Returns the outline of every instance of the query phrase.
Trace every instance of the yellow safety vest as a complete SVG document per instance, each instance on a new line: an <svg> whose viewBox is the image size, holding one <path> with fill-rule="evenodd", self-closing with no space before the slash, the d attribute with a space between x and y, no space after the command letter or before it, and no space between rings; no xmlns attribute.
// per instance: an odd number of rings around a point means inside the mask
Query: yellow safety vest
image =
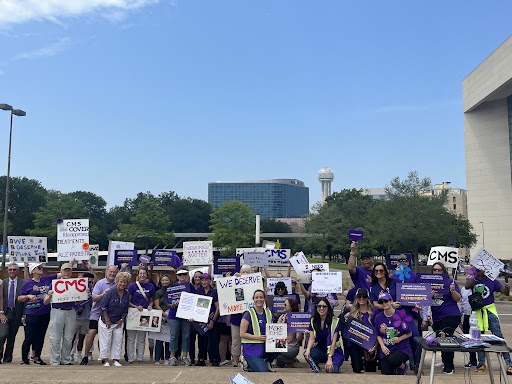
<svg viewBox="0 0 512 384"><path fill-rule="evenodd" d="M334 317L332 319L330 330L330 337L328 341L327 352L329 355L331 346L333 336L334 336L337 325L338 327L339 319ZM313 318L312 317L310 321L313 331L313 336L316 341L316 331L313 324ZM336 349L341 347L340 338L336 341L335 347ZM315 340L314 347L315 345L316 347L317 343Z"/></svg>
<svg viewBox="0 0 512 384"><path fill-rule="evenodd" d="M257 315L256 311L254 308L250 308L248 311L250 315L252 328L253 330L253 335L256 336L261 336L261 332ZM266 319L266 323L268 324L272 323L272 315L271 311L267 308L264 308L264 312ZM262 344L260 343L265 343L265 341L259 340L251 340L242 338L241 340L242 344L255 343Z"/></svg>

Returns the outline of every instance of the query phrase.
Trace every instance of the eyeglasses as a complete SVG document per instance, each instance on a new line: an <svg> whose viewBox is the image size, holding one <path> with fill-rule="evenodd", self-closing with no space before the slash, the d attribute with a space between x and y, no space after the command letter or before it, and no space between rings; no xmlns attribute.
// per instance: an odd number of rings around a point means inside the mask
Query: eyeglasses
<svg viewBox="0 0 512 384"><path fill-rule="evenodd" d="M317 305L316 307L320 309L324 309L328 308L327 305Z"/></svg>
<svg viewBox="0 0 512 384"><path fill-rule="evenodd" d="M383 273L386 271L383 269L375 269L374 272L377 273Z"/></svg>
<svg viewBox="0 0 512 384"><path fill-rule="evenodd" d="M359 298L364 299L368 299L368 295L359 295L357 296L358 300Z"/></svg>
<svg viewBox="0 0 512 384"><path fill-rule="evenodd" d="M433 268L432 271L438 272L442 272L443 270L440 268Z"/></svg>
<svg viewBox="0 0 512 384"><path fill-rule="evenodd" d="M389 300L381 299L383 300L378 300L378 303L382 305L382 304L390 302L390 300Z"/></svg>

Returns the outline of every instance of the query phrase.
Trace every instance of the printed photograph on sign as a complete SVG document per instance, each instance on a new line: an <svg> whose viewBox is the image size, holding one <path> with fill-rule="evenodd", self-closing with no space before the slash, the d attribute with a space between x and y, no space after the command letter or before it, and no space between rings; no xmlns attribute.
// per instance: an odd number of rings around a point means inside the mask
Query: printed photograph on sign
<svg viewBox="0 0 512 384"><path fill-rule="evenodd" d="M12 262L21 263L27 261L30 263L37 262L47 263L47 237L8 236L8 249L9 261Z"/></svg>
<svg viewBox="0 0 512 384"><path fill-rule="evenodd" d="M194 265L213 265L213 246L212 241L194 241L192 242L183 242L183 265Z"/></svg>
<svg viewBox="0 0 512 384"><path fill-rule="evenodd" d="M128 314L126 318L126 329L131 330L136 330L154 332L160 332L161 323L162 317L162 310L149 310L145 309L142 311L140 311L136 308L128 308Z"/></svg>
<svg viewBox="0 0 512 384"><path fill-rule="evenodd" d="M274 323L270 324L266 323L266 329L265 352L276 352L278 353L287 352L287 323L278 324Z"/></svg>
<svg viewBox="0 0 512 384"><path fill-rule="evenodd" d="M186 292L182 292L180 300L178 306L177 310L176 317L181 318L186 320L193 319L198 322L203 323L207 323L209 319L210 309L212 302L213 298L205 296L194 294Z"/></svg>
<svg viewBox="0 0 512 384"><path fill-rule="evenodd" d="M99 250L99 244L91 244L89 247L89 263L93 268L98 266Z"/></svg>

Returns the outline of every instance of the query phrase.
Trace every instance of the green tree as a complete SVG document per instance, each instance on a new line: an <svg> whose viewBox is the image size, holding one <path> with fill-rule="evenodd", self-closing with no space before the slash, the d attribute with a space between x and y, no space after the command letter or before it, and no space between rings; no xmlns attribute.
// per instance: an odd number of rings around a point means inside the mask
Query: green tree
<svg viewBox="0 0 512 384"><path fill-rule="evenodd" d="M163 193L158 196L161 205L172 219L172 228L174 232L198 232L200 233L209 232L209 223L212 210L211 205L202 200L189 198L181 198L173 191Z"/></svg>
<svg viewBox="0 0 512 384"><path fill-rule="evenodd" d="M221 247L221 255L234 255L237 247L249 247L254 245L255 227L255 217L250 207L242 202L236 201L232 201L223 204L211 213L211 229L213 233L210 237L215 247Z"/></svg>

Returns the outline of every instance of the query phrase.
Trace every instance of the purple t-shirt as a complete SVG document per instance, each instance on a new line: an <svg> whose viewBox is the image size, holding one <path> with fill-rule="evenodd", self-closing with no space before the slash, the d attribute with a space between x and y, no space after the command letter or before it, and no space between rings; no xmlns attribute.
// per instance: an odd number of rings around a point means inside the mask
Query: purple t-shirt
<svg viewBox="0 0 512 384"><path fill-rule="evenodd" d="M43 301L48 291L52 289L52 280L57 279L57 274L51 274L53 275L42 276L39 282L35 281L34 279L30 279L25 282L20 289L19 296L32 295L37 296L38 300L37 302L33 303L29 301L26 302L26 307L25 314L32 315L41 315L50 313L51 308L50 304L45 305Z"/></svg>
<svg viewBox="0 0 512 384"><path fill-rule="evenodd" d="M243 315L242 313L236 313L238 314L234 314L230 315L230 321L231 325L237 326L241 326L240 325Z"/></svg>
<svg viewBox="0 0 512 384"><path fill-rule="evenodd" d="M448 289L448 293L442 295L442 298L433 301L431 308L433 321L439 321L448 316L461 316L460 310L456 301L454 301ZM455 281L455 291L460 293L460 289L457 283ZM438 303L440 305L434 305Z"/></svg>
<svg viewBox="0 0 512 384"><path fill-rule="evenodd" d="M356 270L354 274L350 274L351 279L354 284L356 289L361 288L365 288L369 290L371 285L372 269L368 270L362 267L358 266L355 266Z"/></svg>
<svg viewBox="0 0 512 384"><path fill-rule="evenodd" d="M473 292L478 292L482 293L483 301L484 305L488 305L494 303L495 298L494 295L495 292L500 292L503 286L497 279L493 281L487 277L478 280L477 284L475 284L473 288Z"/></svg>
<svg viewBox="0 0 512 384"><path fill-rule="evenodd" d="M371 286L370 291L370 298L371 302L378 301L378 298L380 294L385 292L386 291L390 294L394 302L395 300L396 302L396 287L395 280L391 279L389 287L385 289L381 287L379 283L377 283Z"/></svg>
<svg viewBox="0 0 512 384"><path fill-rule="evenodd" d="M139 290L137 283L131 283L128 288L128 292L130 293L131 297L131 303L137 306L141 306L143 308L148 308L149 304L148 300L154 298L155 292L155 288L153 284L149 282L144 283L140 283L140 284L146 295L148 299L147 301Z"/></svg>
<svg viewBox="0 0 512 384"><path fill-rule="evenodd" d="M354 302L356 293L358 288L355 287L351 289L347 292L346 299L347 301Z"/></svg>
<svg viewBox="0 0 512 384"><path fill-rule="evenodd" d="M399 337L400 336L411 332L410 327L410 322L408 322L408 326L409 325L405 331L400 327L396 328L393 326L394 320L386 316L383 311L375 315L374 324L375 328L377 332L377 335L383 337L384 345L389 349L391 353L398 350L403 352L410 356L411 352L409 339L402 340L402 341L396 344L391 344L389 340L395 337ZM381 358L385 357L384 353L380 349L380 356Z"/></svg>
<svg viewBox="0 0 512 384"><path fill-rule="evenodd" d="M243 355L250 357L256 357L263 358L265 350L265 343L242 343L243 349ZM265 336L266 328L266 317L265 312L259 315L257 311L256 313L260 329L260 334ZM247 333L254 335L251 318L248 310L243 315L243 319L249 322L248 323Z"/></svg>

